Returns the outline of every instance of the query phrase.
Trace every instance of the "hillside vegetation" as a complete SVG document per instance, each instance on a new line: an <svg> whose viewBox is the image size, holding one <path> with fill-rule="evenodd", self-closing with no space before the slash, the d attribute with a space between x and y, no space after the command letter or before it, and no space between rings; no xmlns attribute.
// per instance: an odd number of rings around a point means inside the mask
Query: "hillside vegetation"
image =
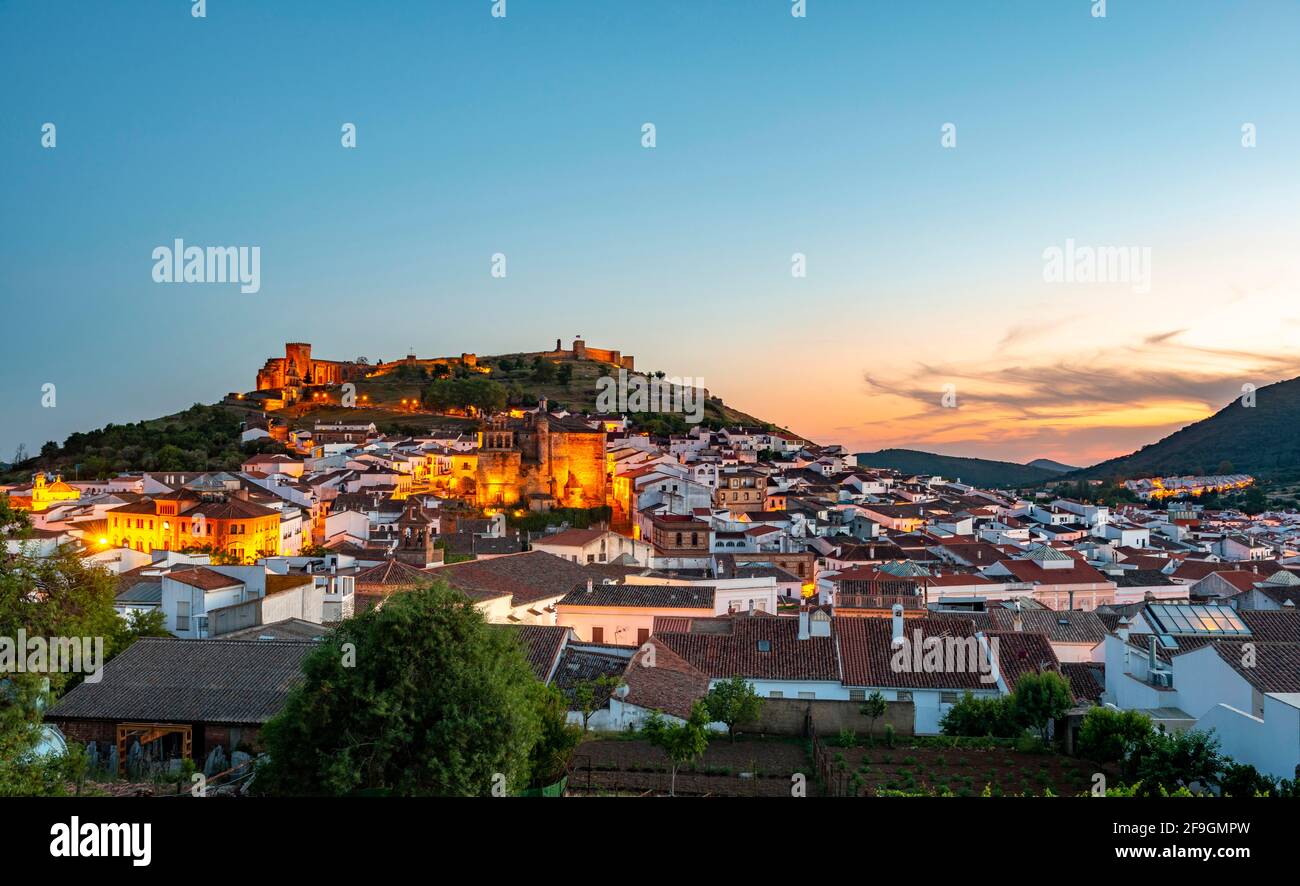
<svg viewBox="0 0 1300 886"><path fill-rule="evenodd" d="M1255 392L1255 406L1244 406L1241 399L1234 400L1214 415L1190 425L1129 455L1106 461L1067 476L1106 479L1220 473L1220 468L1229 467L1231 472L1249 473L1266 482L1300 480L1300 377L1262 387Z"/></svg>

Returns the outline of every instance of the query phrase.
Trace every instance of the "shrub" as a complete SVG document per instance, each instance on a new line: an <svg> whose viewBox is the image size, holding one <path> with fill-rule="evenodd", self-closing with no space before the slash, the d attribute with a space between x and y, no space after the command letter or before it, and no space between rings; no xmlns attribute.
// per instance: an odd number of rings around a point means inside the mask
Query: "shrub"
<svg viewBox="0 0 1300 886"><path fill-rule="evenodd" d="M1092 707L1085 716L1080 729L1078 741L1078 753L1085 758L1101 763L1122 761L1140 741L1152 733L1152 721L1147 715L1135 710L1121 711L1104 707Z"/></svg>

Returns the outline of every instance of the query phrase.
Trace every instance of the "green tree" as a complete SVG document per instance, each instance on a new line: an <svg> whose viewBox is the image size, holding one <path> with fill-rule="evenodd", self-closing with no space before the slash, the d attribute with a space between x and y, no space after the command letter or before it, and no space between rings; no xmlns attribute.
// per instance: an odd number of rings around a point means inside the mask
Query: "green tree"
<svg viewBox="0 0 1300 886"><path fill-rule="evenodd" d="M1013 696L977 697L967 691L959 701L951 706L940 722L941 731L946 735L976 737L1012 738L1023 732L1015 709Z"/></svg>
<svg viewBox="0 0 1300 886"><path fill-rule="evenodd" d="M1239 764L1230 760L1226 760L1220 778L1221 796L1235 797L1279 796L1279 780L1258 771L1254 766L1247 764Z"/></svg>
<svg viewBox="0 0 1300 886"><path fill-rule="evenodd" d="M708 746L708 733L709 715L702 701L697 700L693 706L689 719L682 722L668 722L658 711L652 712L643 728L643 732L652 745L659 747L664 751L671 764L670 796L675 796L675 778L680 767L701 757Z"/></svg>
<svg viewBox="0 0 1300 886"><path fill-rule="evenodd" d="M1247 513L1251 515L1256 515L1267 509L1267 499L1262 489L1258 486L1251 486L1246 492L1242 499L1242 509Z"/></svg>
<svg viewBox="0 0 1300 886"><path fill-rule="evenodd" d="M1053 671L1045 671L1041 673L1030 673L1022 675L1016 685L1013 695L1015 712L1021 723L1030 728L1037 730L1040 738L1046 741L1050 723L1066 714L1073 703L1068 684L1061 675Z"/></svg>
<svg viewBox="0 0 1300 886"><path fill-rule="evenodd" d="M1078 741L1078 751L1081 756L1099 763L1119 762L1125 760L1134 747L1152 732L1152 722L1149 716L1135 710L1121 711L1105 707L1093 707L1085 714L1080 729Z"/></svg>
<svg viewBox="0 0 1300 886"><path fill-rule="evenodd" d="M624 682L619 675L603 675L598 678L579 682L572 688L572 699L582 717L582 731L587 733L590 718L604 705L610 696Z"/></svg>
<svg viewBox="0 0 1300 886"><path fill-rule="evenodd" d="M540 725L539 736L530 753L529 787L539 788L557 783L567 773L574 749L582 739L582 730L568 723L568 701L561 692L553 687L547 687L542 690L539 709Z"/></svg>
<svg viewBox="0 0 1300 886"><path fill-rule="evenodd" d="M1139 796L1159 796L1162 792L1173 792L1183 788L1189 788L1195 783L1205 787L1217 784L1225 761L1219 752L1220 743L1211 733L1199 730L1190 730L1173 735L1163 731L1153 731L1137 744L1122 768L1126 776L1139 783L1138 792Z"/></svg>
<svg viewBox="0 0 1300 886"><path fill-rule="evenodd" d="M535 381L541 383L549 383L555 380L557 373L557 369L556 364L552 361L539 356L534 359L532 376Z"/></svg>
<svg viewBox="0 0 1300 886"><path fill-rule="evenodd" d="M887 701L879 691L874 691L860 707L860 713L869 719L868 741L874 742L874 726L876 721L887 713L888 706Z"/></svg>
<svg viewBox="0 0 1300 886"><path fill-rule="evenodd" d="M259 767L254 781L257 792L274 795L340 795L365 790L405 795L489 795L499 788L520 789L531 781L532 753L543 731L545 696L514 635L504 628L488 625L472 601L440 582L389 597L384 606L345 621L303 661L304 682L292 692L283 710L264 727L263 737L270 761Z"/></svg>
<svg viewBox="0 0 1300 886"><path fill-rule="evenodd" d="M131 610L126 620L126 638L129 642L142 637L167 637L172 635L166 629L166 615L160 608L149 610Z"/></svg>
<svg viewBox="0 0 1300 886"><path fill-rule="evenodd" d="M758 696L751 683L742 676L736 675L726 680L720 681L711 688L702 700L711 721L724 723L727 727L730 740L734 742L736 725L743 723L749 723L758 718L765 700Z"/></svg>

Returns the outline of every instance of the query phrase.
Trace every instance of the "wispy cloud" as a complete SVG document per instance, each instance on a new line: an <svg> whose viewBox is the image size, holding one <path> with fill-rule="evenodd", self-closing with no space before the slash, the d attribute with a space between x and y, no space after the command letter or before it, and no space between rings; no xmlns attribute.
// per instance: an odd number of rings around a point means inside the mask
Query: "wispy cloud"
<svg viewBox="0 0 1300 886"><path fill-rule="evenodd" d="M1131 450L1217 411L1242 393L1244 384L1263 385L1300 375L1300 352L1261 353L1182 342L1185 329L1171 329L1146 335L1130 344L1110 350L1063 355L1045 360L948 364L919 363L900 373L869 371L863 375L867 397L891 397L914 404L914 409L860 425L863 437L881 445L924 445L950 453L1005 458L1049 456L1086 463ZM944 392L955 392L956 408L944 406ZM1017 327L1010 330L1004 340L1018 340Z"/></svg>

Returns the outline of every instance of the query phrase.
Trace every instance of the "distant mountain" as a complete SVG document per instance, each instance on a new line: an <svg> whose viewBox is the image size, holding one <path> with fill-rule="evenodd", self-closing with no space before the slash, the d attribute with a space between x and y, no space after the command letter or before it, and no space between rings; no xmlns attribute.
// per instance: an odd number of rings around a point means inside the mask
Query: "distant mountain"
<svg viewBox="0 0 1300 886"><path fill-rule="evenodd" d="M1078 471L1072 478L1128 479L1140 474L1159 476L1218 473L1225 464L1235 473L1248 473L1265 480L1288 480L1300 477L1300 377L1259 388L1254 394L1254 407L1243 405L1242 398L1235 399L1214 415L1190 425L1129 455L1109 460Z"/></svg>
<svg viewBox="0 0 1300 886"><path fill-rule="evenodd" d="M888 468L908 473L940 475L946 479L959 479L965 483L984 487L1032 486L1061 477L1060 470L985 459L947 456L909 449L886 449L875 452L856 454L858 466Z"/></svg>
<svg viewBox="0 0 1300 886"><path fill-rule="evenodd" d="M1040 458L1027 463L1027 467L1034 467L1059 473L1066 473L1083 470L1081 467L1067 465L1050 459Z"/></svg>

